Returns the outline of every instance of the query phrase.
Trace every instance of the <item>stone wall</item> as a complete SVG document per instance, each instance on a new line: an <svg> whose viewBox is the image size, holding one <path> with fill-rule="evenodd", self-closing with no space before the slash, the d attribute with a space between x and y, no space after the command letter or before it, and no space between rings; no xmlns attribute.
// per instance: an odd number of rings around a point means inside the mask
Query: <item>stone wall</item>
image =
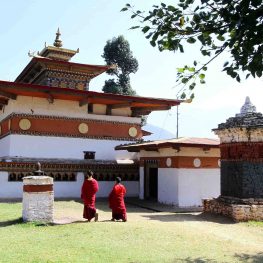
<svg viewBox="0 0 263 263"><path fill-rule="evenodd" d="M222 197L222 196L216 199L207 199L203 200L203 211L216 214L220 214L232 218L236 222L247 221L251 220L262 221L263 215L263 199L252 199L254 198L246 199L242 199L231 197Z"/></svg>
<svg viewBox="0 0 263 263"><path fill-rule="evenodd" d="M263 162L257 159L258 160L252 161L253 160L248 161L242 160L221 160L221 196L234 196L240 198L263 198Z"/></svg>

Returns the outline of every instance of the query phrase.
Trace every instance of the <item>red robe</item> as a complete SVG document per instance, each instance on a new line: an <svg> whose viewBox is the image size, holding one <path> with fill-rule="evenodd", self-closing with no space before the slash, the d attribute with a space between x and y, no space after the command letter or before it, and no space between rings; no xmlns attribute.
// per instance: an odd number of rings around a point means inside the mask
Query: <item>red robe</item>
<svg viewBox="0 0 263 263"><path fill-rule="evenodd" d="M96 210L95 203L95 195L99 188L98 183L95 179L90 180L86 179L83 184L82 186L81 193L81 199L82 199L84 203L83 218L90 220L95 217Z"/></svg>
<svg viewBox="0 0 263 263"><path fill-rule="evenodd" d="M121 219L124 221L126 221L127 220L126 209L124 201L124 197L126 193L126 188L121 184L115 184L109 196L109 206L112 210L112 219L116 219L117 220Z"/></svg>

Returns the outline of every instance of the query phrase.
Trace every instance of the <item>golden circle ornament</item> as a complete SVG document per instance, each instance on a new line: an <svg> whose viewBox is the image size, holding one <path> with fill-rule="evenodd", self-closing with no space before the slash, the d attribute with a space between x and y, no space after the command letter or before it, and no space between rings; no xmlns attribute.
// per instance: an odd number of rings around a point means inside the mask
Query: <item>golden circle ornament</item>
<svg viewBox="0 0 263 263"><path fill-rule="evenodd" d="M80 125L79 123L78 129L81 134L85 134L88 133L88 125L85 123L81 123Z"/></svg>
<svg viewBox="0 0 263 263"><path fill-rule="evenodd" d="M129 127L129 135L132 137L136 137L137 133L137 129L135 127L131 127L130 129Z"/></svg>
<svg viewBox="0 0 263 263"><path fill-rule="evenodd" d="M26 119L22 119L19 121L19 125L20 129L25 131L30 129L31 125L31 124L30 120Z"/></svg>

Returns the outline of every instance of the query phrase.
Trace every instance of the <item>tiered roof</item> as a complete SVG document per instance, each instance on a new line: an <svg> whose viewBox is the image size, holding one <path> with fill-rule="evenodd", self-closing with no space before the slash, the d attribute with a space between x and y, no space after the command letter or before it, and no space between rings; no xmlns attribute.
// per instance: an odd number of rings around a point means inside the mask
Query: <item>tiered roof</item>
<svg viewBox="0 0 263 263"><path fill-rule="evenodd" d="M164 99L113 94L90 91L82 85L88 85L90 79L91 79L113 67L110 65L94 65L75 63L68 61L80 50L73 50L62 48L62 41L59 39L60 35L59 29L53 46L46 46L38 55L34 56L28 64L15 80L15 82L4 81L0 81L0 109L5 105L7 105L9 100L16 100L17 96L30 96L34 97L45 98L52 103L55 99L65 100L78 101L80 107L89 103L94 104L102 104L110 106L112 109L130 107L133 112L133 116L147 115L152 111L167 110L174 106L178 105L183 101L179 100ZM82 86L82 88L70 88L73 82L76 83L76 87ZM61 86L54 84L57 79L61 84ZM49 80L53 78L53 84L49 84ZM68 80L72 83L61 83Z"/></svg>

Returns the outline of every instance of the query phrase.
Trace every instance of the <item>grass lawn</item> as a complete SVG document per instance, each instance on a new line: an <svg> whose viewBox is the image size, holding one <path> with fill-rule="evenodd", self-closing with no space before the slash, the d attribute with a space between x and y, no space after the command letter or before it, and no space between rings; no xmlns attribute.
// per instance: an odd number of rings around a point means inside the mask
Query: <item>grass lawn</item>
<svg viewBox="0 0 263 263"><path fill-rule="evenodd" d="M186 214L158 213L128 205L128 222L110 222L111 214L105 202L98 202L97 207L99 211L99 222L83 222L81 217L82 211L82 204L74 201L56 201L55 206L55 217L57 225L45 225L34 223L23 223L21 219L22 203L0 203L0 262L112 262L132 263L139 262L259 262L263 262L263 224L252 222L235 224L220 217L214 217L197 214Z"/></svg>

